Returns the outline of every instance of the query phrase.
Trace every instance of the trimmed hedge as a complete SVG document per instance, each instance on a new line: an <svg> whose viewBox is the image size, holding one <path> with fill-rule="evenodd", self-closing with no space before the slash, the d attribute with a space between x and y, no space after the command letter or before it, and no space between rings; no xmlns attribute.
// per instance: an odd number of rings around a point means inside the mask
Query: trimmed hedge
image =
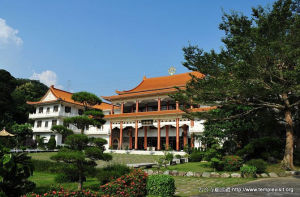
<svg viewBox="0 0 300 197"><path fill-rule="evenodd" d="M259 159L253 159L247 162L246 163L246 164L251 166L255 166L257 170L257 173L264 173L266 170L267 166L267 162L263 161L265 160Z"/></svg>
<svg viewBox="0 0 300 197"><path fill-rule="evenodd" d="M190 155L190 161L193 162L198 162L202 161L204 153L202 152L194 151L196 152L192 152Z"/></svg>
<svg viewBox="0 0 300 197"><path fill-rule="evenodd" d="M147 184L147 193L148 195L163 196L167 196L169 197L174 195L175 191L175 182L173 177L168 175L152 175L148 177Z"/></svg>
<svg viewBox="0 0 300 197"><path fill-rule="evenodd" d="M134 170L130 173L122 176L113 181L101 186L100 185L100 189L105 195L109 196L120 197L136 197L145 196L146 194L146 188L147 174L141 170L139 168L138 170Z"/></svg>
<svg viewBox="0 0 300 197"><path fill-rule="evenodd" d="M240 168L240 169L242 176L246 178L251 177L256 177L256 173L257 169L255 166L245 165Z"/></svg>

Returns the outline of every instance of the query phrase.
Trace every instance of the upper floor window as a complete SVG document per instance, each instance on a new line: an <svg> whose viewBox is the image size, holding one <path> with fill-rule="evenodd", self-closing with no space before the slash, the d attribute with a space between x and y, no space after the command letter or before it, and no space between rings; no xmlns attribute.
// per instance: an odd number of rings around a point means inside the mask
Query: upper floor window
<svg viewBox="0 0 300 197"><path fill-rule="evenodd" d="M53 108L53 112L58 112L58 105L55 105Z"/></svg>
<svg viewBox="0 0 300 197"><path fill-rule="evenodd" d="M50 107L47 107L46 112L47 113L51 112L50 111Z"/></svg>
<svg viewBox="0 0 300 197"><path fill-rule="evenodd" d="M48 127L48 121L45 121L45 127Z"/></svg>
<svg viewBox="0 0 300 197"><path fill-rule="evenodd" d="M57 120L52 120L52 126L58 125L57 124Z"/></svg>
<svg viewBox="0 0 300 197"><path fill-rule="evenodd" d="M83 110L82 109L78 109L78 114L81 115L83 114Z"/></svg>
<svg viewBox="0 0 300 197"><path fill-rule="evenodd" d="M43 107L39 107L39 113L43 113Z"/></svg>
<svg viewBox="0 0 300 197"><path fill-rule="evenodd" d="M71 113L71 107L67 106L65 106L65 113Z"/></svg>
<svg viewBox="0 0 300 197"><path fill-rule="evenodd" d="M42 123L42 121L37 121L37 126L38 128L41 127Z"/></svg>

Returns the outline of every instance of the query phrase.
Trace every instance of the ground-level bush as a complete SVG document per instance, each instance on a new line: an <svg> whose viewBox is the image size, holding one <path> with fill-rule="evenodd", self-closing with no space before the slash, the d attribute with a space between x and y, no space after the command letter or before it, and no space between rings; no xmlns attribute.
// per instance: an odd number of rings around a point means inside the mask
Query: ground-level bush
<svg viewBox="0 0 300 197"><path fill-rule="evenodd" d="M130 168L124 165L120 164L113 164L106 167L102 168L97 171L97 175L96 176L98 180L99 180L101 185L105 184L117 178L122 176L123 175L127 174L130 172Z"/></svg>
<svg viewBox="0 0 300 197"><path fill-rule="evenodd" d="M231 155L230 156L226 156L223 158L224 170L227 171L235 171L239 170L243 163L243 161L239 156Z"/></svg>
<svg viewBox="0 0 300 197"><path fill-rule="evenodd" d="M149 176L147 182L147 193L148 195L163 196L173 196L175 192L175 182L173 177L168 175L151 175L153 176Z"/></svg>
<svg viewBox="0 0 300 197"><path fill-rule="evenodd" d="M220 160L217 158L212 158L210 161L210 167L213 168L218 171L222 171L224 168L224 162Z"/></svg>
<svg viewBox="0 0 300 197"><path fill-rule="evenodd" d="M257 170L255 166L245 165L241 167L240 170L243 177L248 178L252 177L256 177L256 172Z"/></svg>
<svg viewBox="0 0 300 197"><path fill-rule="evenodd" d="M196 152L192 152L190 155L190 161L193 162L198 162L202 161L203 157L203 152L195 151Z"/></svg>
<svg viewBox="0 0 300 197"><path fill-rule="evenodd" d="M259 159L253 159L247 162L246 163L246 164L251 166L255 166L257 170L257 173L264 173L266 170L267 166L267 162L263 161L265 160Z"/></svg>
<svg viewBox="0 0 300 197"><path fill-rule="evenodd" d="M145 196L146 194L146 188L147 174L141 170L134 170L130 173L122 176L113 181L101 186L100 185L100 189L105 195L109 196L120 197L134 197Z"/></svg>

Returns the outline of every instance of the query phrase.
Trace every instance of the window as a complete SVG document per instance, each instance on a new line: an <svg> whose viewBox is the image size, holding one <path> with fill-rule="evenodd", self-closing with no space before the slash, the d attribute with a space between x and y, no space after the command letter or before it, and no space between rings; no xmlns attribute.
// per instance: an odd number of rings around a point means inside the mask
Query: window
<svg viewBox="0 0 300 197"><path fill-rule="evenodd" d="M71 107L65 106L65 113L71 113Z"/></svg>
<svg viewBox="0 0 300 197"><path fill-rule="evenodd" d="M39 107L39 113L43 113L43 107Z"/></svg>
<svg viewBox="0 0 300 197"><path fill-rule="evenodd" d="M78 114L81 115L83 114L83 110L82 109L78 109Z"/></svg>
<svg viewBox="0 0 300 197"><path fill-rule="evenodd" d="M48 121L45 121L45 127L48 127Z"/></svg>
<svg viewBox="0 0 300 197"><path fill-rule="evenodd" d="M42 121L37 121L37 126L38 128L41 127L42 123Z"/></svg>
<svg viewBox="0 0 300 197"><path fill-rule="evenodd" d="M47 113L51 112L50 111L50 107L47 107L46 112Z"/></svg>
<svg viewBox="0 0 300 197"><path fill-rule="evenodd" d="M55 105L53 109L53 112L58 112L58 105Z"/></svg>
<svg viewBox="0 0 300 197"><path fill-rule="evenodd" d="M52 126L58 125L57 124L57 120L52 120Z"/></svg>

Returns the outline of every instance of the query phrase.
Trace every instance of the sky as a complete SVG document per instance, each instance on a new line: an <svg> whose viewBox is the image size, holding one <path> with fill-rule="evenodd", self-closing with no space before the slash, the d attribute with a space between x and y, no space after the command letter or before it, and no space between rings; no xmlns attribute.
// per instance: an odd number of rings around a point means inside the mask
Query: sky
<svg viewBox="0 0 300 197"><path fill-rule="evenodd" d="M176 74L189 72L182 64L184 60L182 48L191 44L208 51L212 49L219 50L222 45L221 39L225 34L218 29L223 12L238 11L250 17L252 7L263 6L271 6L275 0L140 0L0 0L0 68L9 71L15 78L26 78L37 79L49 86L51 85L71 92L88 91L100 96L107 96L114 95L116 90L128 90L133 88L141 82L144 76L149 77L155 77L168 75L168 69L173 65L176 69Z"/></svg>

